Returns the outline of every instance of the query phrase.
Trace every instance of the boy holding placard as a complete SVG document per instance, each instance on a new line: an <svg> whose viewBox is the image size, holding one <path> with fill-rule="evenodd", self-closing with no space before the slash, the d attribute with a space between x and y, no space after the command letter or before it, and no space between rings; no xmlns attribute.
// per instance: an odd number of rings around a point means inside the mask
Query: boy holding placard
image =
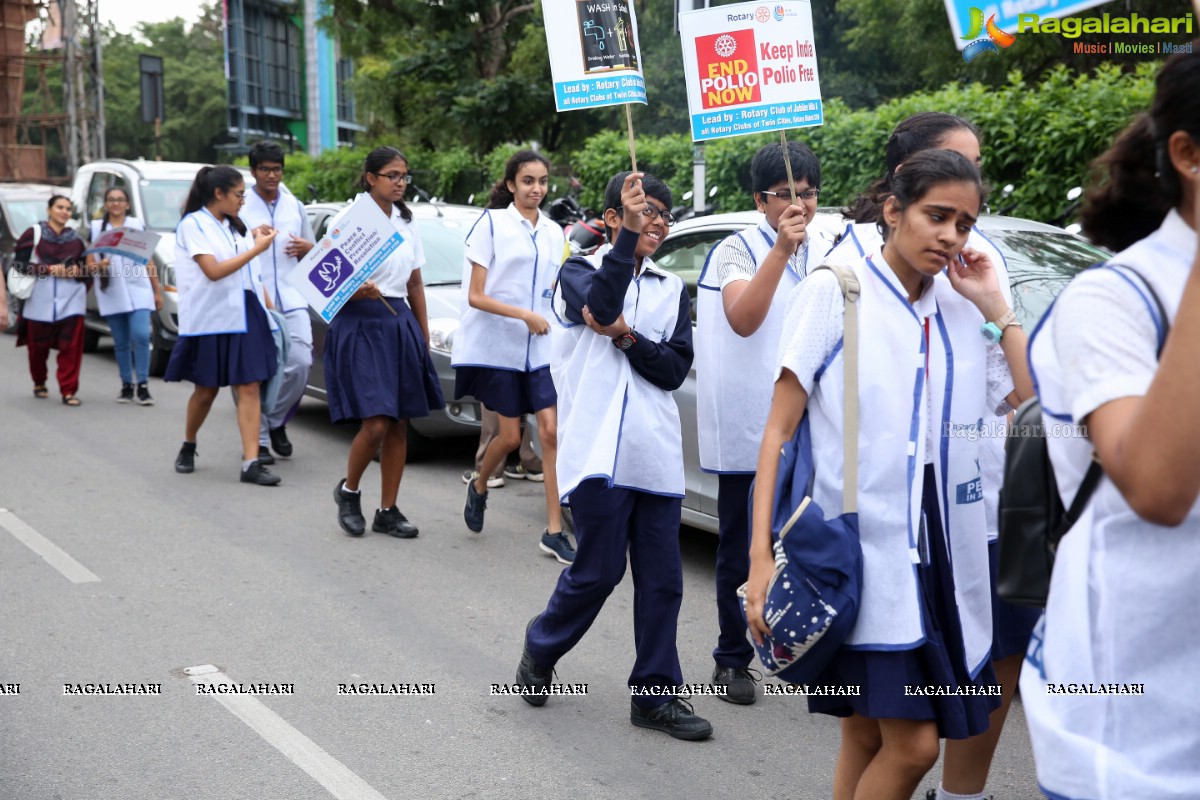
<svg viewBox="0 0 1200 800"><path fill-rule="evenodd" d="M775 366L787 299L812 267L817 265L831 243L811 236L807 226L815 215L820 186L820 165L812 150L797 141L786 143L794 184L794 201L782 144L761 147L750 164L755 206L766 216L755 226L725 238L711 252L698 283L696 343L698 432L701 468L718 474L719 540L716 565L716 589L719 631L712 684L728 687L722 699L747 706L756 700L756 678L749 668L753 654L736 592L749 572L749 497L773 387Z"/></svg>
<svg viewBox="0 0 1200 800"><path fill-rule="evenodd" d="M682 596L682 568L678 537L684 485L681 426L672 391L682 384L693 362L689 296L679 276L656 268L651 259L672 222L670 188L650 175L619 172L606 187L604 217L610 241L590 257L569 259L561 268L552 299L557 322L552 328L551 370L558 395L558 475L561 497L570 499L578 546L575 561L563 572L545 610L528 624L516 680L527 703L540 707L554 691L550 684L555 664L582 638L623 576L628 552L634 580L636 658L629 680L632 723L686 740L707 739L713 727L675 695L683 681L675 639Z"/></svg>

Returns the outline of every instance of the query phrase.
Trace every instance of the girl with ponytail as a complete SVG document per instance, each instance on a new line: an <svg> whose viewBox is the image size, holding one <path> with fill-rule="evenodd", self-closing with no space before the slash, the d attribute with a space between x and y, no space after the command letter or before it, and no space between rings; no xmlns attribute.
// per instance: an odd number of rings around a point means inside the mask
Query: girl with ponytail
<svg viewBox="0 0 1200 800"><path fill-rule="evenodd" d="M1080 520L1058 546L1048 603L1021 675L1021 694L1033 744L1040 788L1050 797L1167 799L1194 796L1200 783L1200 693L1188 688L1200 656L1200 634L1195 611L1200 604L1200 503L1200 284L1200 39L1162 64L1149 113L1134 121L1095 163L1098 184L1088 192L1083 213L1084 228L1095 240L1121 251L1105 264L1080 274L1062 293L1034 333L1029 352L1044 415L1061 420L1072 433L1046 440L1063 502L1074 500L1086 471L1097 461L1104 472ZM1063 686L1108 688L1101 696L1068 696Z"/></svg>
<svg viewBox="0 0 1200 800"><path fill-rule="evenodd" d="M455 397L474 396L481 404L499 415L499 433L489 442L478 471L468 483L464 520L470 531L482 531L490 476L521 443L521 417L534 413L541 441L547 522L538 547L565 565L574 561L574 547L562 530L562 517L556 477L557 421L557 397L549 369L550 296L553 283L566 252L562 229L539 210L548 190L549 161L533 151L519 151L508 160L503 178L492 189L488 208L466 236L466 259L462 293L462 316L451 361L456 369Z"/></svg>
<svg viewBox="0 0 1200 800"><path fill-rule="evenodd" d="M272 332L274 325L266 311L272 306L265 290L256 257L270 247L276 231L264 225L249 233L237 215L243 204L246 189L242 173L230 166L201 167L190 190L176 234L175 266L179 296L179 339L172 350L165 376L165 381L191 381L195 386L187 408L184 441L174 466L178 473L194 472L197 437L221 386L233 386L237 399L237 421L244 451L239 481L263 486L279 484L280 478L258 461L258 434L260 423L260 382L268 380L277 369L277 354Z"/></svg>

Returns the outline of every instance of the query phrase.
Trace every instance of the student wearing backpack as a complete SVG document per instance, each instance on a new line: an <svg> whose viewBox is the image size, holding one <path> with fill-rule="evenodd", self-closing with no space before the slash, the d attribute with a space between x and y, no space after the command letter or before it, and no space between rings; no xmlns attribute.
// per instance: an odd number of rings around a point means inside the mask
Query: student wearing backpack
<svg viewBox="0 0 1200 800"><path fill-rule="evenodd" d="M998 559L998 494L1003 481L1005 438L998 435L982 437L980 461L990 568L992 575L992 665L1002 689L1001 706L992 712L987 731L964 740L947 740L941 785L927 792L925 800L982 800L992 759L1014 696L1019 672L1031 633L1039 615L1035 609L1015 606L1000 599L995 592L995 578ZM894 177L908 157L931 148L957 151L978 167L981 162L981 136L977 126L962 117L942 112L919 112L898 123L886 144L886 173L852 203L845 213L851 222L826 260L843 263L856 261L882 244L878 224ZM999 285L1011 308L1011 294L1005 257L977 227L973 225L965 247L986 253L996 271ZM1007 418L985 416L985 429L993 431L1004 430Z"/></svg>
<svg viewBox="0 0 1200 800"><path fill-rule="evenodd" d="M976 166L955 151L930 150L912 155L896 175L882 212L884 247L850 265L859 280L859 462L857 500L864 575L856 625L816 683L858 690L857 696L809 696L809 710L843 717L841 746L834 782L834 799L907 800L939 755L939 738L966 738L988 728L988 715L999 703L988 655L991 645L989 572L977 437L948 435L1007 409L1032 393L1024 358L1026 338L1021 328L1005 324L1011 313L993 265L983 252L963 248L982 206L983 190ZM824 510L841 506L843 437L842 344L844 299L834 273L813 272L798 290L786 317L773 399L759 456L752 522L751 569L746 591L747 619L756 642L771 632L763 616L764 597L774 569L770 524L780 448L808 412L816 474L812 498Z"/></svg>
<svg viewBox="0 0 1200 800"><path fill-rule="evenodd" d="M1200 659L1200 582L1196 581L1200 549L1200 416L1200 245L1200 40L1189 52L1168 58L1159 72L1150 113L1138 118L1095 163L1107 179L1088 192L1083 211L1084 232L1118 253L1110 261L1077 277L1062 293L1034 334L1030 352L1045 423L1068 427L1071 435L1047 436L1046 442L1063 504L1069 507L1094 456L1104 473L1083 514L1058 546L1045 615L1033 635L1020 684L1041 785L1050 798L1164 800L1197 796L1200 779L1200 697L1192 679ZM1161 319L1157 297L1169 319Z"/></svg>
<svg viewBox="0 0 1200 800"><path fill-rule="evenodd" d="M757 679L749 668L753 654L736 590L748 575L750 527L748 507L761 436L766 419L787 300L812 266L818 264L829 242L811 243L807 225L816 212L820 186L820 164L810 148L793 140L787 150L798 204L793 204L783 148L776 143L762 147L750 162L754 201L764 218L755 226L727 237L711 250L698 284L696 339L698 436L701 467L718 475L718 514L720 534L716 560L716 591L719 631L712 684L728 687L721 699L748 706L756 701Z"/></svg>

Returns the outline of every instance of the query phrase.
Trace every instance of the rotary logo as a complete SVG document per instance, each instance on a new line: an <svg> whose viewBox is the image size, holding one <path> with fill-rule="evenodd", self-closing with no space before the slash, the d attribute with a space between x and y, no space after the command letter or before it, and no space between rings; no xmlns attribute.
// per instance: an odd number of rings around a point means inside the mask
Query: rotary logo
<svg viewBox="0 0 1200 800"><path fill-rule="evenodd" d="M765 6L759 6L755 12L755 18L760 23L765 23L769 21L771 17L771 10Z"/></svg>

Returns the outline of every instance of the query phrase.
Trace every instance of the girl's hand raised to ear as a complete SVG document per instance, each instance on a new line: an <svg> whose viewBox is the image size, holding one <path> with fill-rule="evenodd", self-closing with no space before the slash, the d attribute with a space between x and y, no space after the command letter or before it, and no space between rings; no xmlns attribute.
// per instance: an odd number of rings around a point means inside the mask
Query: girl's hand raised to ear
<svg viewBox="0 0 1200 800"><path fill-rule="evenodd" d="M986 320L993 321L1001 317L1008 309L1008 305L1000 288L997 274L986 253L969 248L964 248L959 258L953 259L948 264L947 273L953 288L977 307Z"/></svg>

